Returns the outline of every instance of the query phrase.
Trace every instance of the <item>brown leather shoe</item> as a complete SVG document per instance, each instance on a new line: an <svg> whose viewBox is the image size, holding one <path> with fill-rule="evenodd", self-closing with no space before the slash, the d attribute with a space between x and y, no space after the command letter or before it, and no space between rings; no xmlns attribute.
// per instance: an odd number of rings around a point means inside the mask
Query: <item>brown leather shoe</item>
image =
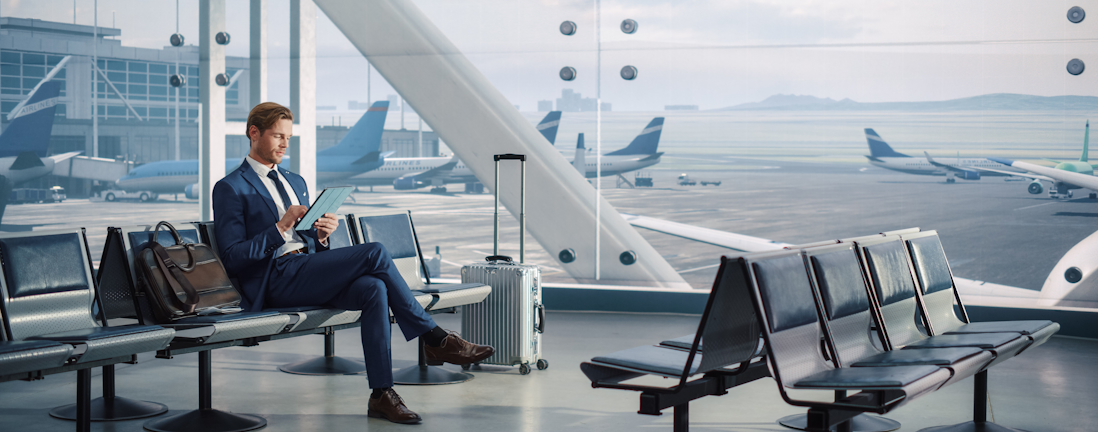
<svg viewBox="0 0 1098 432"><path fill-rule="evenodd" d="M464 365L478 362L487 358L494 354L494 348L490 346L474 344L464 340L455 333L451 332L443 340L439 347L432 347L428 345L424 344L424 351L426 362L430 365L441 365L445 362L460 365Z"/></svg>
<svg viewBox="0 0 1098 432"><path fill-rule="evenodd" d="M422 421L421 417L416 413L407 408L402 399L394 390L390 388L384 391L380 397L376 399L370 397L368 405L368 416L371 417L385 419L395 423L406 424L417 424Z"/></svg>

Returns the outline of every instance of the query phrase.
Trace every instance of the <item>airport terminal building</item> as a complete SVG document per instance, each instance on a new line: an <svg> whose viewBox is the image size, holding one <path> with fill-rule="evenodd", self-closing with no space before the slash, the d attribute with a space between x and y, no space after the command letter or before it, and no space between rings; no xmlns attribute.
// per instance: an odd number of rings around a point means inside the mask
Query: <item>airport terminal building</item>
<svg viewBox="0 0 1098 432"><path fill-rule="evenodd" d="M111 159L134 165L164 160L198 158L199 80L198 75L199 51L197 45L152 49L122 46L122 29L91 26L2 16L0 22L0 127L6 127L8 115L65 56L71 57L52 79L61 83L61 93L49 145L50 155L83 150L83 155ZM439 141L434 131L386 130L382 137L381 152L394 152L391 157L421 157L439 155ZM225 73L234 79L225 90L226 119L243 122L249 110L248 58L227 56ZM79 197L110 187L93 181L62 176L47 176L18 186L36 188L65 187L70 196ZM335 145L350 130L347 126L317 125L317 150ZM248 152L248 142L241 132L231 131L226 137L226 155L228 159L242 158ZM94 147L92 118L93 44L98 56L97 64L100 71L95 90L99 133L98 148ZM168 78L177 72L186 77L186 83L178 88L170 86ZM178 143L175 123L178 106Z"/></svg>

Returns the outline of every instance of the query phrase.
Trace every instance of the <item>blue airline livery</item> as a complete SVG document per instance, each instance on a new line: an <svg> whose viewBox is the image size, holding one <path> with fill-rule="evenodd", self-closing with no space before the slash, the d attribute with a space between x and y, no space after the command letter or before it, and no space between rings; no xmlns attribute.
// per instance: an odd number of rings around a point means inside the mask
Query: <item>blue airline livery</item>
<svg viewBox="0 0 1098 432"><path fill-rule="evenodd" d="M384 159L379 151L384 124L388 108L388 101L378 101L373 104L337 145L317 152L316 166L317 170L317 183L324 185L375 169L383 165ZM129 192L146 191L154 193L185 193L188 198L197 198L196 194L198 179L198 160L187 160L173 161L169 160L149 163L136 167L125 176L116 181L118 187ZM241 165L241 160L226 161L226 173ZM281 166L289 167L290 157L284 157Z"/></svg>
<svg viewBox="0 0 1098 432"><path fill-rule="evenodd" d="M48 156L48 146L60 91L60 83L52 80L42 83L21 108L10 116L12 120L0 136L0 175L4 176L12 185L44 176L52 173L57 163L75 156L83 152L71 152L58 155Z"/></svg>

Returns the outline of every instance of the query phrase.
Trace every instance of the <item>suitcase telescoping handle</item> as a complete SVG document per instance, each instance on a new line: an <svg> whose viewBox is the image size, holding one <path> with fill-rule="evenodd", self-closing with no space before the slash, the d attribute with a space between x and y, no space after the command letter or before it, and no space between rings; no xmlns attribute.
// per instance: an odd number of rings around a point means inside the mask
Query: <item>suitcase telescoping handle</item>
<svg viewBox="0 0 1098 432"><path fill-rule="evenodd" d="M520 209L519 222L520 226L519 255L519 264L524 263L525 218L525 168L526 156L521 154L501 154L494 155L495 167L495 182L493 190L495 196L494 213L494 242L493 255L485 258L488 262L505 261L509 263L513 262L512 257L500 255L499 248L499 168L501 160L518 160L521 162L520 197Z"/></svg>

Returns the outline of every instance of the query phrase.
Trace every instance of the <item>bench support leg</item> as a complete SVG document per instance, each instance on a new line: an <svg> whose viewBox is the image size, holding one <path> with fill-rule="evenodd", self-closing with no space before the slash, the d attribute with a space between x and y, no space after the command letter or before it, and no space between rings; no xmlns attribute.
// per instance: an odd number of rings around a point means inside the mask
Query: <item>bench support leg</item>
<svg viewBox="0 0 1098 432"><path fill-rule="evenodd" d="M689 428L689 406L688 402L683 404L674 406L673 417L673 432L688 432Z"/></svg>
<svg viewBox="0 0 1098 432"><path fill-rule="evenodd" d="M151 417L165 413L169 410L165 405L153 402L136 400L117 396L115 388L115 365L108 365L102 367L103 396L92 400L90 406L90 419L94 422L129 420ZM64 420L77 420L77 404L71 404L57 407L50 411L50 416Z"/></svg>
<svg viewBox="0 0 1098 432"><path fill-rule="evenodd" d="M473 378L473 374L461 372L454 372L435 366L427 365L424 350L424 343L421 338L418 342L418 361L417 365L407 367L393 373L394 383L402 385L427 385L450 384L465 382Z"/></svg>
<svg viewBox="0 0 1098 432"><path fill-rule="evenodd" d="M827 430L838 432L884 432L896 430L902 426L899 422L884 417L866 414L859 414L854 416L845 422L831 427ZM809 424L809 414L796 414L779 419L778 423L788 428L800 430L808 430ZM846 398L846 391L838 390L834 392L836 401Z"/></svg>
<svg viewBox="0 0 1098 432"><path fill-rule="evenodd" d="M335 337L334 330L327 328L324 334L325 341L324 356L303 361L279 366L279 370L286 373L304 375L347 375L364 374L366 370L364 362L351 360L335 356Z"/></svg>
<svg viewBox="0 0 1098 432"><path fill-rule="evenodd" d="M77 399L76 403L77 409L77 426L76 428L77 432L90 432L90 411L91 389L91 368L77 370Z"/></svg>
<svg viewBox="0 0 1098 432"><path fill-rule="evenodd" d="M199 409L176 415L147 421L144 425L145 429L156 432L179 432L194 431L217 432L241 432L266 427L266 419L258 416L246 414L238 414L212 409L212 359L210 350L198 352L199 362Z"/></svg>
<svg viewBox="0 0 1098 432"><path fill-rule="evenodd" d="M974 375L974 404L973 421L949 426L941 426L922 429L918 432L1027 432L1020 429L1015 429L1002 426L987 421L988 387L987 375L988 371L986 369Z"/></svg>

